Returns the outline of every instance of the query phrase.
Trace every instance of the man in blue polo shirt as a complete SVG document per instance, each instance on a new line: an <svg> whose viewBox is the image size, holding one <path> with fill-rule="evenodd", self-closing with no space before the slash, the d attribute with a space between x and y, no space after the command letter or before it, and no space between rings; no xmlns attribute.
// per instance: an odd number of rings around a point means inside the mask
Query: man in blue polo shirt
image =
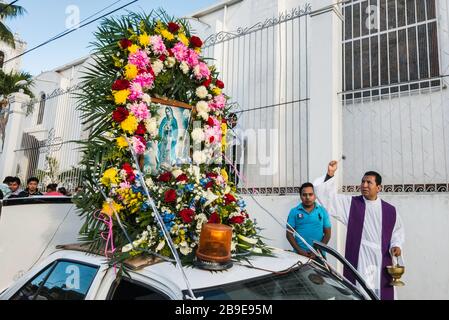
<svg viewBox="0 0 449 320"><path fill-rule="evenodd" d="M319 241L327 244L331 236L331 223L327 211L321 206L315 202L316 198L314 191L313 183L306 182L300 188L300 192L301 204L291 209L288 218L288 223L286 236L289 242L297 253L312 259L316 257L299 238L292 233L291 228L295 229L298 234L311 246L313 246L313 241Z"/></svg>

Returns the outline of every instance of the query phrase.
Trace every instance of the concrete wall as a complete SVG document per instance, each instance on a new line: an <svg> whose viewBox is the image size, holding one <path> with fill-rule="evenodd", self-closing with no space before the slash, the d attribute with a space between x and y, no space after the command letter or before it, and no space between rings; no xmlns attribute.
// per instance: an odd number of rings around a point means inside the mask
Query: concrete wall
<svg viewBox="0 0 449 320"><path fill-rule="evenodd" d="M403 279L406 285L397 290L399 299L449 299L449 233L447 229L449 222L449 194L445 193L423 194L413 193L411 194L382 194L381 197L395 206L402 218L405 226L406 238L404 246L404 262L406 269ZM251 197L245 196L248 206L248 210L251 217L256 219L260 227L264 228L261 234L268 238L267 244L287 249L291 249L285 237L285 230L260 208ZM290 209L299 203L299 196L267 197L259 196L255 198L258 203L285 224ZM340 253L344 254L344 245L346 234L346 229L343 225L332 218L332 237L330 243L332 247L337 248Z"/></svg>

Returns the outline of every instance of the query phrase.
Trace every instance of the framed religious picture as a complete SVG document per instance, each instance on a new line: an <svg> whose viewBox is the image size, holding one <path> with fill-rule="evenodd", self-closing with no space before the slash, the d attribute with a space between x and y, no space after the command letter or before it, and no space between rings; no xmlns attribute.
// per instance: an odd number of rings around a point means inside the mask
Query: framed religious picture
<svg viewBox="0 0 449 320"><path fill-rule="evenodd" d="M191 162L190 151L190 137L188 130L191 118L192 106L178 101L155 98L152 98L152 103L158 105L158 120L157 124L158 130L158 141L148 141L141 165L144 173L154 175L158 174L163 170L170 170L174 165L178 165Z"/></svg>

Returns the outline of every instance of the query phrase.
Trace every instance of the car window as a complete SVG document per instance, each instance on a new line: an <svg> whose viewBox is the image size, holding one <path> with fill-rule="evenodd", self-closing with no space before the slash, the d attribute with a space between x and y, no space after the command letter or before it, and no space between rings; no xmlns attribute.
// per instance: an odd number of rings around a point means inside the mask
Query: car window
<svg viewBox="0 0 449 320"><path fill-rule="evenodd" d="M12 297L13 300L21 300L25 299L32 300L80 300L84 299L97 273L98 267L88 265L77 262L67 261L58 261L47 268L32 280L23 286L21 290Z"/></svg>
<svg viewBox="0 0 449 320"><path fill-rule="evenodd" d="M214 300L218 299L229 300L243 299L268 300L325 300L329 299L342 300L356 300L363 299L359 292L351 288L331 274L308 264L286 274L274 274L257 278L221 286L196 290L194 291L196 296L201 296L205 299Z"/></svg>
<svg viewBox="0 0 449 320"><path fill-rule="evenodd" d="M43 283L47 276L53 268L55 264L56 263L53 263L48 266L31 280L24 285L17 293L10 298L10 300L33 300L34 295L36 294L39 288Z"/></svg>
<svg viewBox="0 0 449 320"><path fill-rule="evenodd" d="M112 295L111 300L169 300L168 296L154 289L139 283L123 278L118 285Z"/></svg>

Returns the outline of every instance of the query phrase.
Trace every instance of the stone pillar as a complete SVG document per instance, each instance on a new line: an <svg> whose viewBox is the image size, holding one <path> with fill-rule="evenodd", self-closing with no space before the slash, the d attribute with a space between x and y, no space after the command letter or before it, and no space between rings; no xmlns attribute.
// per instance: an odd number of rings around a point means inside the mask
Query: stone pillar
<svg viewBox="0 0 449 320"><path fill-rule="evenodd" d="M342 87L342 65L341 44L342 22L338 7L331 5L337 0L321 0L313 3L310 26L310 73L309 134L309 177L312 181L326 172L328 162L333 159L341 160L342 141L341 136L342 119L341 104L338 94ZM339 170L341 174L341 165Z"/></svg>
<svg viewBox="0 0 449 320"><path fill-rule="evenodd" d="M9 116L5 131L5 137L3 150L0 154L0 178L3 182L4 177L9 175L14 176L16 175L16 170L19 159L17 157L15 150L19 149L22 137L23 121L26 116L26 105L30 102L30 98L27 94L20 93L15 93L8 96L9 104Z"/></svg>
<svg viewBox="0 0 449 320"><path fill-rule="evenodd" d="M328 162L333 159L338 160L340 164L337 173L338 185L341 186L342 166L341 160L342 154L342 108L340 98L338 94L342 89L342 46L341 42L342 36L342 19L339 7L335 3L339 0L317 0L312 2L312 8L309 37L310 41L310 73L309 77L310 91L309 116L309 179L312 181L326 173ZM333 234L337 244L337 249L340 253L344 253L345 229L340 223L334 224L336 228Z"/></svg>

